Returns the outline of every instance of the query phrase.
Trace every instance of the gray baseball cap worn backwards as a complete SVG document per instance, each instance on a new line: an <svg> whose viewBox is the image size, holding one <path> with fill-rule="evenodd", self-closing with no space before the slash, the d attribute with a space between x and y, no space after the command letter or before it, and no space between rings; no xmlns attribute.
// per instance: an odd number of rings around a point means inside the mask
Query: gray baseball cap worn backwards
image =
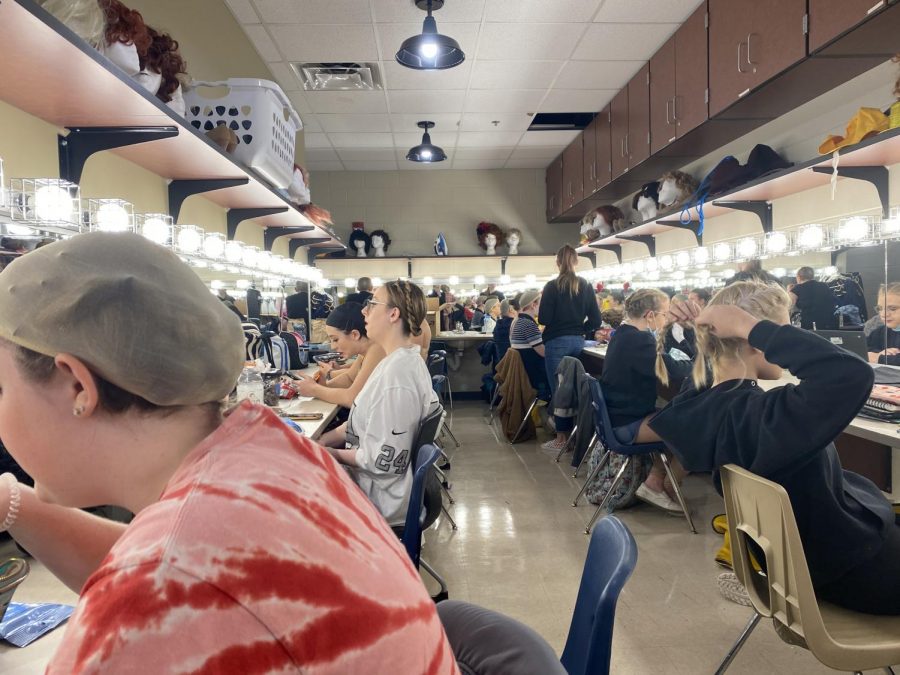
<svg viewBox="0 0 900 675"><path fill-rule="evenodd" d="M232 392L244 362L244 338L238 317L210 293L199 277L173 252L136 234L95 232L80 235L39 248L11 263L0 276L0 338L50 357L65 352L82 360L100 377L159 406L187 405L218 401Z"/></svg>

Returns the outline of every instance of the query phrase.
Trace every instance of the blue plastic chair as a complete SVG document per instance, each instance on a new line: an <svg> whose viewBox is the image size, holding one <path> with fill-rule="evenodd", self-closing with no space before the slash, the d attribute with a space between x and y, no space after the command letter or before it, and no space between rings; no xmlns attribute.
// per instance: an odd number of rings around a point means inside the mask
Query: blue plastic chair
<svg viewBox="0 0 900 675"><path fill-rule="evenodd" d="M623 444L616 438L599 381L595 378L588 376L594 414L596 436L606 450L594 470L589 476L573 501L573 506L577 506L578 500L607 463L611 452L627 456L626 462L622 466L586 528L584 534L590 534L591 529L619 485L623 476L637 455L652 453L658 453L663 463L667 475L672 484L691 531L696 534L696 530L679 485L672 473L665 451L665 443Z"/></svg>
<svg viewBox="0 0 900 675"><path fill-rule="evenodd" d="M634 539L628 528L615 516L604 518L594 531L590 542L580 586L566 643L560 660L569 675L605 675L609 673L616 604L620 593L635 567L637 560L637 547Z"/></svg>

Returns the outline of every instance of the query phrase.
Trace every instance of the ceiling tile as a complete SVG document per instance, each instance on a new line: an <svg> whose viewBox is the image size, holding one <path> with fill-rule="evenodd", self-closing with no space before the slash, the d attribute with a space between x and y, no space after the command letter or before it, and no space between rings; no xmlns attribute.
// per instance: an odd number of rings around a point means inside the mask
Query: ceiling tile
<svg viewBox="0 0 900 675"><path fill-rule="evenodd" d="M350 161L396 161L396 152L392 144L381 148L341 148L336 151L340 159L345 162Z"/></svg>
<svg viewBox="0 0 900 675"><path fill-rule="evenodd" d="M451 133L455 135L461 115L460 113L430 113L427 120L433 121L436 125L432 132ZM391 129L395 132L405 132L416 129L417 122L423 119L420 114L390 114Z"/></svg>
<svg viewBox="0 0 900 675"><path fill-rule="evenodd" d="M624 87L634 74L644 65L644 61L567 61L553 84L555 89L612 89L619 90Z"/></svg>
<svg viewBox="0 0 900 675"><path fill-rule="evenodd" d="M329 133L328 136L335 148L393 148L393 139L391 133Z"/></svg>
<svg viewBox="0 0 900 675"><path fill-rule="evenodd" d="M305 92L304 96L312 110L317 113L357 114L386 113L387 109L384 93L380 91L370 92Z"/></svg>
<svg viewBox="0 0 900 675"><path fill-rule="evenodd" d="M453 169L468 169L472 170L487 169L502 169L506 161L502 159L454 159L452 166Z"/></svg>
<svg viewBox="0 0 900 675"><path fill-rule="evenodd" d="M326 134L322 133L304 133L304 146L306 149L315 148L332 148L331 144Z"/></svg>
<svg viewBox="0 0 900 675"><path fill-rule="evenodd" d="M343 162L345 169L349 171L373 171L396 170L398 168L396 160L392 160L390 161L356 161L352 162L348 161Z"/></svg>
<svg viewBox="0 0 900 675"><path fill-rule="evenodd" d="M515 22L586 22L591 20L602 0L568 0L564 2L545 0L491 0L487 5L485 16L485 21L506 23Z"/></svg>
<svg viewBox="0 0 900 675"><path fill-rule="evenodd" d="M398 166L399 170L414 171L412 170L427 171L432 171L445 170L450 168L450 162L446 161L438 163L426 163L409 161L404 158L398 158Z"/></svg>
<svg viewBox="0 0 900 675"><path fill-rule="evenodd" d="M664 22L683 23L700 4L704 0L667 0L663 2L656 0L606 0L594 20L598 22L638 23L653 22Z"/></svg>
<svg viewBox="0 0 900 675"><path fill-rule="evenodd" d="M304 151L304 158L307 163L313 162L336 161L340 161L337 152L332 148L314 148L306 147Z"/></svg>
<svg viewBox="0 0 900 675"><path fill-rule="evenodd" d="M519 144L521 146L546 146L565 147L578 137L581 131L529 131L524 134Z"/></svg>
<svg viewBox="0 0 900 675"><path fill-rule="evenodd" d="M262 25L245 25L244 30L255 48L262 58L264 60L268 62L279 61L283 58L272 39Z"/></svg>
<svg viewBox="0 0 900 675"><path fill-rule="evenodd" d="M520 145L512 151L510 159L541 159L552 160L560 153L555 145L545 146L524 146ZM551 133L549 132L531 132L534 133Z"/></svg>
<svg viewBox="0 0 900 675"><path fill-rule="evenodd" d="M490 23L484 25L478 44L477 59L508 60L519 53L531 60L564 60L569 58L573 47L584 32L584 25L567 23L523 24Z"/></svg>
<svg viewBox="0 0 900 675"><path fill-rule="evenodd" d="M457 147L455 154L456 159L483 159L504 160L508 159L514 147Z"/></svg>
<svg viewBox="0 0 900 675"><path fill-rule="evenodd" d="M534 158L525 158L519 159L509 158L503 168L512 169L545 169L551 162L553 158L546 159Z"/></svg>
<svg viewBox="0 0 900 675"><path fill-rule="evenodd" d="M236 19L241 23L259 23L260 19L250 3L250 0L225 0Z"/></svg>
<svg viewBox="0 0 900 675"><path fill-rule="evenodd" d="M423 133L421 130L417 133L407 132L393 134L394 144L397 150L405 154L409 148L421 144ZM444 132L440 131L436 128L429 131L432 138L432 143L448 151L456 146L456 130Z"/></svg>
<svg viewBox="0 0 900 675"><path fill-rule="evenodd" d="M312 113L312 109L310 106L308 101L300 91L290 91L286 93L296 112L301 115Z"/></svg>
<svg viewBox="0 0 900 675"><path fill-rule="evenodd" d="M280 48L285 58L290 61L323 62L374 61L378 59L374 33L371 25L350 24L342 25L307 25L283 24L270 26L273 39ZM276 57L268 60L278 60Z"/></svg>
<svg viewBox="0 0 900 675"><path fill-rule="evenodd" d="M514 131L489 131L487 132L460 132L458 138L457 143L457 147L514 147L522 136L522 132Z"/></svg>
<svg viewBox="0 0 900 675"><path fill-rule="evenodd" d="M467 98L465 112L532 112L536 111L541 100L545 94L545 90L520 90L498 91L481 90L477 91L470 91Z"/></svg>
<svg viewBox="0 0 900 675"><path fill-rule="evenodd" d="M460 131L523 131L529 127L533 118L523 113L505 113L487 112L485 113L463 113L460 127ZM494 120L500 123L494 126Z"/></svg>
<svg viewBox="0 0 900 675"><path fill-rule="evenodd" d="M647 61L678 27L678 24L667 23L637 25L631 24L594 24L589 27L587 32L572 55L572 59L579 60L636 60Z"/></svg>
<svg viewBox="0 0 900 675"><path fill-rule="evenodd" d="M274 78L284 91L298 91L302 90L302 85L294 70L288 66L285 62L281 61L271 62L267 64Z"/></svg>
<svg viewBox="0 0 900 675"><path fill-rule="evenodd" d="M461 112L463 108L463 104L465 97L465 92L460 90L452 90L450 91L389 91L388 95L390 103L390 109L392 113L428 113Z"/></svg>
<svg viewBox="0 0 900 675"><path fill-rule="evenodd" d="M434 16L438 24L439 33L447 34L443 27L443 22L481 22L486 0L452 0L439 11L435 11ZM416 8L412 2L405 2L401 0L374 0L375 22L418 22L420 31L426 13Z"/></svg>
<svg viewBox="0 0 900 675"><path fill-rule="evenodd" d="M310 113L302 115L301 119L304 131L317 133L321 133L323 130L316 116Z"/></svg>
<svg viewBox="0 0 900 675"><path fill-rule="evenodd" d="M375 29L378 35L381 52L381 59L385 61L394 59L396 53L403 41L408 38L422 33L422 25L421 21L417 23L375 23ZM473 56L477 40L480 25L476 23L454 23L438 20L438 29L440 34L449 36L457 41L465 54Z"/></svg>
<svg viewBox="0 0 900 675"><path fill-rule="evenodd" d="M342 171L344 167L340 161L308 161L306 167L309 171L313 172L320 171L318 172L331 171Z"/></svg>
<svg viewBox="0 0 900 675"><path fill-rule="evenodd" d="M560 61L493 61L479 60L474 65L470 88L475 89L544 89L550 86L564 62Z"/></svg>
<svg viewBox="0 0 900 675"><path fill-rule="evenodd" d="M539 112L596 112L601 109L618 93L618 89L600 90L592 90L568 89L564 90L552 89L539 107Z"/></svg>
<svg viewBox="0 0 900 675"><path fill-rule="evenodd" d="M367 3L356 0L255 0L257 11L264 22L274 23L331 24L367 23L371 23L371 13Z"/></svg>
<svg viewBox="0 0 900 675"><path fill-rule="evenodd" d="M329 132L391 132L388 114L323 114L318 116L319 123L324 131Z"/></svg>
<svg viewBox="0 0 900 675"><path fill-rule="evenodd" d="M459 66L451 69L438 71L416 70L404 67L393 60L381 61L380 67L384 77L385 87L391 90L444 90L467 89L472 64L469 60Z"/></svg>

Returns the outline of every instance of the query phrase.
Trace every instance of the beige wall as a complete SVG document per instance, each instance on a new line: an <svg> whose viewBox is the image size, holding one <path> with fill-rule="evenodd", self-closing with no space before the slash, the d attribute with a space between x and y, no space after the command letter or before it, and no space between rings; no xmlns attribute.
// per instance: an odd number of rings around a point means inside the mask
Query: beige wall
<svg viewBox="0 0 900 675"><path fill-rule="evenodd" d="M544 199L544 173L543 169L491 170L444 170L430 167L412 170L377 172L323 172L312 174L311 189L314 201L331 209L339 235L349 235L352 221L364 221L368 232L382 227L391 235L392 245L388 255L433 255L433 242L440 231L445 234L451 255L477 255L483 253L476 243L475 228L480 221L496 222L503 229L518 227L524 235L520 250L522 254L553 254L564 241L564 225L548 225L545 220ZM503 247L497 253L506 254Z"/></svg>

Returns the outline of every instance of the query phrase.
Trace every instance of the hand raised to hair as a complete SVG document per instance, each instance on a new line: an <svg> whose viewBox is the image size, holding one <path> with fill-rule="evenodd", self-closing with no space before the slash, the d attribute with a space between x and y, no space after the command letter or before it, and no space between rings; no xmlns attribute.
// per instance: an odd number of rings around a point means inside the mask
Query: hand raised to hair
<svg viewBox="0 0 900 675"><path fill-rule="evenodd" d="M687 323L693 323L702 310L699 306L691 300L683 301L674 298L670 304L668 314L670 322Z"/></svg>
<svg viewBox="0 0 900 675"><path fill-rule="evenodd" d="M703 309L695 319L695 324L699 326L708 326L711 333L720 338L732 338L747 339L751 330L759 321L758 319L736 305L712 305Z"/></svg>

